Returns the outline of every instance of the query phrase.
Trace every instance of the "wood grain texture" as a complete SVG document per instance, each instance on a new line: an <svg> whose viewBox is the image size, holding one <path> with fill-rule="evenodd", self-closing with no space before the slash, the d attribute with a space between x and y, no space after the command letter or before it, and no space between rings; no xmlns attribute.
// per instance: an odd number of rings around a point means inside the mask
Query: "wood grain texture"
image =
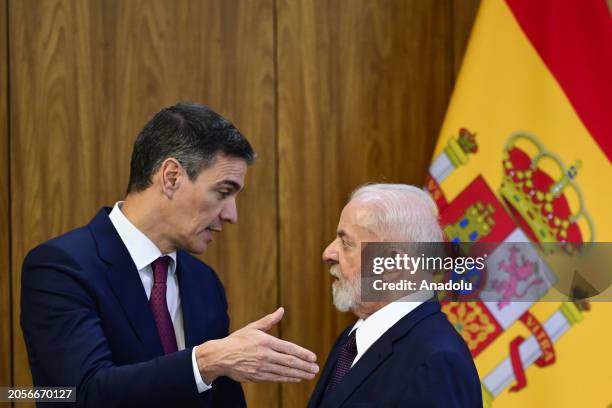
<svg viewBox="0 0 612 408"><path fill-rule="evenodd" d="M366 181L392 181L419 184L423 182L479 0L386 0L382 1L360 0L184 0L176 3L163 0L0 0L0 58L7 63L0 70L0 163L10 163L12 180L9 197L8 177L0 179L0 227L7 232L10 202L13 222L11 265L0 265L4 271L12 266L12 335L0 338L0 357L14 342L14 384L27 386L31 381L19 323L19 288L21 261L29 249L49 238L86 223L102 205L110 205L123 197L127 183L132 142L140 128L157 110L183 99L207 104L233 121L252 142L260 157L247 176L246 189L238 200L239 224L227 227L203 258L219 271L228 293L233 330L283 305L288 310L281 326L281 336L316 351L322 366L335 337L354 318L332 310L329 274L320 259L322 250L334 236L338 218L350 191ZM249 407L304 407L315 381L294 385L245 385ZM9 324L7 295L8 274L0 274L0 325ZM6 115L6 66L10 66L10 153ZM0 383L11 376L9 359L0 358ZM9 251L9 240L1 240L0 255ZM6 31L1 21L10 21L8 57Z"/></svg>
<svg viewBox="0 0 612 408"><path fill-rule="evenodd" d="M10 336L11 328L10 268L10 235L9 166L8 99L7 66L7 27L8 21L6 0L0 0L0 167L0 225L0 386L11 386L12 365L11 350L12 337Z"/></svg>
<svg viewBox="0 0 612 408"><path fill-rule="evenodd" d="M287 318L282 325L283 338L300 343L316 352L322 366L336 337L346 325L355 320L351 315L335 313L331 304L331 278L321 259L322 250L334 238L340 212L351 191L362 183L376 181L422 184L432 153L451 89L453 66L448 49L451 45L450 20L450 3L446 1L365 0L341 1L316 0L299 2L278 0L279 187L281 302L287 309ZM282 406L291 407L304 406L315 384L311 382L282 386Z"/></svg>
<svg viewBox="0 0 612 408"><path fill-rule="evenodd" d="M273 0L241 1L214 0L170 2L165 0L143 1L138 0L122 1L19 0L10 2L11 129L11 169L16 178L11 191L14 226L12 262L14 305L18 305L21 262L28 250L51 237L86 223L102 205L111 205L123 196L127 184L131 146L138 131L156 111L179 100L190 100L207 104L233 121L252 142L260 158L247 175L247 189L239 199L240 223L225 230L205 257L219 272L226 286L234 329L274 309L277 303L276 230L276 211L273 34ZM15 344L15 383L21 385L30 384L31 380L18 320L19 310L13 307L13 336ZM246 387L249 406L276 406L279 390L277 385Z"/></svg>
<svg viewBox="0 0 612 408"><path fill-rule="evenodd" d="M451 0L452 8L452 50L454 70L454 78L458 75L472 29L478 10L480 4L480 0Z"/></svg>

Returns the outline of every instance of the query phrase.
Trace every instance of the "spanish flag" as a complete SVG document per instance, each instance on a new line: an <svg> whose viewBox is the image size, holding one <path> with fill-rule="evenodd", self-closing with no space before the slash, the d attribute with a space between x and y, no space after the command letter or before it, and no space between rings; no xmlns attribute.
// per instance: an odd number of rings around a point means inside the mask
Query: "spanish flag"
<svg viewBox="0 0 612 408"><path fill-rule="evenodd" d="M524 242L586 245L612 241L612 39L612 19L605 0L482 0L475 24L441 131L426 183L427 188L439 206L442 224L449 240L460 242ZM443 302L443 310L470 347L480 375L485 407L612 407L612 303L585 300L565 301L535 301L513 302L500 312L488 302ZM589 285L588 279L575 285L576 290Z"/></svg>

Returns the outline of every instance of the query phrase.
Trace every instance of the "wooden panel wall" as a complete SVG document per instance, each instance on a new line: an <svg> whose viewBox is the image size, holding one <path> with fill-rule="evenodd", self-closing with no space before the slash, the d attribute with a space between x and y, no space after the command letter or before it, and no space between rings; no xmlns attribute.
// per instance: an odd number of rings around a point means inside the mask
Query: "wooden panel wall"
<svg viewBox="0 0 612 408"><path fill-rule="evenodd" d="M11 33L11 161L13 174L19 174L19 182L12 185L13 233L13 304L18 306L20 264L29 249L50 237L88 222L101 205L111 205L123 196L127 184L131 146L140 127L158 110L179 100L192 100L207 104L236 122L253 143L261 158L247 177L247 183L258 188L249 188L241 198L242 222L234 227L228 227L207 258L220 272L227 286L234 324L242 325L276 306L276 265L268 261L276 258L276 241L255 239L255 233L270 234L276 229L276 207L274 173L273 0L249 1L130 1L10 0ZM18 322L19 310L14 306L15 384L25 385L31 382L26 355ZM278 385L248 388L249 402L255 406L273 406L278 396ZM264 297L243 284L245 274L259 278L261 289L269 289Z"/></svg>
<svg viewBox="0 0 612 408"><path fill-rule="evenodd" d="M316 352L322 365L338 334L354 319L353 315L336 313L331 304L331 278L321 260L322 249L334 238L340 212L352 190L365 182L380 181L419 184L423 182L452 86L453 63L449 58L451 16L448 1L326 1L297 2L280 0L278 8L279 154L279 165L281 302L287 307L289 317L282 327L283 338L299 342ZM290 407L304 406L315 382L283 386L283 405Z"/></svg>
<svg viewBox="0 0 612 408"><path fill-rule="evenodd" d="M480 3L480 0L452 0L451 11L453 16L452 21L453 32L451 33L452 37L452 47L450 47L454 68L454 78L458 75L461 64L468 42Z"/></svg>
<svg viewBox="0 0 612 408"><path fill-rule="evenodd" d="M319 258L324 247L333 238L339 213L350 191L363 182L375 180L421 184L428 165L478 0L331 0L185 0L177 3L164 0L0 0L0 60L9 62L0 67L0 162L4 169L0 184L0 234L11 239L0 239L0 271L8 270L10 257L12 273L0 274L0 384L29 385L31 380L19 322L19 288L21 263L28 250L49 238L88 222L99 208L122 198L127 184L131 147L138 130L156 111L181 99L206 103L232 120L251 140L260 158L250 170L239 203L239 224L227 228L203 258L219 271L228 293L233 330L283 305L288 313L276 333L314 350L323 364L334 338L353 318L333 311L328 273ZM246 385L249 407L304 407L315 382L294 385ZM9 304L9 283L12 287L12 300ZM6 83L8 67L10 91Z"/></svg>
<svg viewBox="0 0 612 408"><path fill-rule="evenodd" d="M0 261L0 386L11 384L12 380L12 356L11 347L12 343L11 330L11 305L10 280L11 276L10 265L10 216L9 191L10 187L9 160L8 106L8 93L7 50L8 46L7 37L8 20L6 0L0 0L0 137Z"/></svg>

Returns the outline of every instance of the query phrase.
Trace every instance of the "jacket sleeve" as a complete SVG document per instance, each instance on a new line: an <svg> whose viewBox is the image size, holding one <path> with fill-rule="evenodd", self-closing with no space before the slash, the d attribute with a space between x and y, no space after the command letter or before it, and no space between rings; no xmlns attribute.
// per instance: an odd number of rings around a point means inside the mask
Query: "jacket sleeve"
<svg viewBox="0 0 612 408"><path fill-rule="evenodd" d="M21 299L21 324L36 386L75 386L78 405L84 407L172 406L193 405L199 398L191 364L191 348L136 364L118 366L113 363L112 354L103 330L90 282L86 282L80 266L65 252L47 243L33 250L25 259L22 274Z"/></svg>
<svg viewBox="0 0 612 408"><path fill-rule="evenodd" d="M482 400L480 384L473 362L461 354L450 351L441 351L431 355L416 369L406 390L403 395L402 400L399 406L416 406L426 408L482 408Z"/></svg>

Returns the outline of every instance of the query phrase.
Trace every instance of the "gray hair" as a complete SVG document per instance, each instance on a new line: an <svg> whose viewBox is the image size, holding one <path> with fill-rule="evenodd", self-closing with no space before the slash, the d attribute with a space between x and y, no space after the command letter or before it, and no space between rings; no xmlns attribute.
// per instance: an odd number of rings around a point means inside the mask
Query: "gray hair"
<svg viewBox="0 0 612 408"><path fill-rule="evenodd" d="M389 242L442 242L443 234L439 224L437 206L429 194L417 187L405 184L382 184L366 184L356 189L351 195L350 200L358 200L366 202L372 206L372 210L368 215L367 226L382 239Z"/></svg>

